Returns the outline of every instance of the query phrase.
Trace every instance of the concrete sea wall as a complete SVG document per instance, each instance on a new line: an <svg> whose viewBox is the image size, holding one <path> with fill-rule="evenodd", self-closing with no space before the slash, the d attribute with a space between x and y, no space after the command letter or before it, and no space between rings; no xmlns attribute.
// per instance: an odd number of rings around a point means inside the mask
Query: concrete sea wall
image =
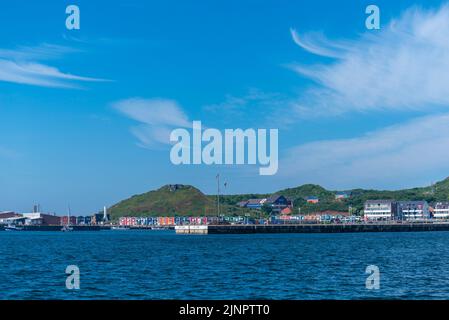
<svg viewBox="0 0 449 320"><path fill-rule="evenodd" d="M412 232L435 231L449 231L449 223L407 223L401 224L398 223L394 224L309 224L287 225L219 225L197 226L180 226L175 228L177 234L242 234L265 233L338 233L361 232Z"/></svg>

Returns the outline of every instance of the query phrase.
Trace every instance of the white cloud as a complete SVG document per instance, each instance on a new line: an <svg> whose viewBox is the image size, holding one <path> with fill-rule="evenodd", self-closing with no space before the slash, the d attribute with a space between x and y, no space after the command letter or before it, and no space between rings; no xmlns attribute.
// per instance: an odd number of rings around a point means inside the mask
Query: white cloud
<svg viewBox="0 0 449 320"><path fill-rule="evenodd" d="M432 107L449 107L449 40L449 6L443 6L437 10L429 11L417 8L409 9L399 18L382 27L380 31L368 31L355 41L330 41L321 36L299 35L295 30L291 30L293 41L309 52L323 56L335 58L333 63L308 66L295 64L290 67L302 75L314 80L319 85L304 94L293 106L299 114L308 113L312 109L316 115L336 114L353 111L388 110L425 110Z"/></svg>
<svg viewBox="0 0 449 320"><path fill-rule="evenodd" d="M285 159L281 161L279 169L280 174L283 178L287 176L295 181L319 183L335 188L348 187L381 187L387 185L391 187L401 187L430 182L432 174L449 171L449 114L443 114L419 118L407 123L386 128L359 137L348 139L320 141L305 144L290 149Z"/></svg>
<svg viewBox="0 0 449 320"><path fill-rule="evenodd" d="M35 47L20 47L16 49L0 49L0 81L23 84L48 87L53 87L74 88L78 86L74 82L92 82L105 81L107 80L75 75L69 73L65 73L54 67L38 62L44 60L55 59L60 57L67 53L76 52L77 50L61 46L46 44Z"/></svg>
<svg viewBox="0 0 449 320"><path fill-rule="evenodd" d="M122 100L114 103L113 106L124 114L133 119L140 122L151 125L163 125L187 127L189 124L188 118L176 101L173 100L157 98L153 99L144 99L139 97Z"/></svg>
<svg viewBox="0 0 449 320"><path fill-rule="evenodd" d="M335 58L339 58L343 56L343 51L348 50L348 46L341 43L331 41L325 38L325 36L321 33L315 32L307 33L301 36L298 33L295 29L291 28L290 31L293 41L298 45L304 49L314 54L326 57Z"/></svg>
<svg viewBox="0 0 449 320"><path fill-rule="evenodd" d="M177 102L172 100L156 98L156 99L131 98L112 103L114 108L129 118L141 123L131 128L131 131L138 140L140 146L148 148L156 148L162 144L170 144L169 138L172 128L182 127L186 128L191 126L187 116Z"/></svg>
<svg viewBox="0 0 449 320"><path fill-rule="evenodd" d="M82 52L78 49L59 45L44 43L37 46L19 46L14 49L0 49L0 58L12 60L44 60L55 59L60 58L66 54L80 52Z"/></svg>

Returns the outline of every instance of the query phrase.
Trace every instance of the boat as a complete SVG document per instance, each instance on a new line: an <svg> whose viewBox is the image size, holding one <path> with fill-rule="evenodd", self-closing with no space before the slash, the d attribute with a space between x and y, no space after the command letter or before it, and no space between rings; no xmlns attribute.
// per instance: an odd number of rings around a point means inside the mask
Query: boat
<svg viewBox="0 0 449 320"><path fill-rule="evenodd" d="M67 225L63 226L61 229L62 232L69 232L74 230L72 229L74 228L70 227L70 205L68 208L67 223Z"/></svg>
<svg viewBox="0 0 449 320"><path fill-rule="evenodd" d="M7 225L9 226L5 226L4 229L6 231L23 231L24 229L23 227L14 225Z"/></svg>
<svg viewBox="0 0 449 320"><path fill-rule="evenodd" d="M120 231L121 229L121 231L125 230L129 230L129 228L122 226L113 226L112 225L111 230L115 230Z"/></svg>

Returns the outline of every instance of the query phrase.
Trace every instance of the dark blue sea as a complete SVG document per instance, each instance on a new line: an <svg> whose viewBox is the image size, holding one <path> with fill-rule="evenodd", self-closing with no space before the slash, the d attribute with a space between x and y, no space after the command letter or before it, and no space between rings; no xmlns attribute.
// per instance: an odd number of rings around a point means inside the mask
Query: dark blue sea
<svg viewBox="0 0 449 320"><path fill-rule="evenodd" d="M177 235L172 231L103 231L99 232L0 232L0 299L449 299L449 232L399 233L307 234L209 235L205 236ZM77 265L80 271L80 290L70 290L66 288L66 269L67 265ZM365 283L368 276L365 272L367 265L376 265L380 270L379 289L367 289Z"/></svg>

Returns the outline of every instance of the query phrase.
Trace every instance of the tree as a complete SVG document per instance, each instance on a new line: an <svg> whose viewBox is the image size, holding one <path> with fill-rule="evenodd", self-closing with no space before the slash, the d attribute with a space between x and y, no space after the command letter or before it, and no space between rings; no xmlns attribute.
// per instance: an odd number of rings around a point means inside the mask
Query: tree
<svg viewBox="0 0 449 320"><path fill-rule="evenodd" d="M262 213L266 216L270 216L273 210L273 209L270 205L264 204L263 204L261 208Z"/></svg>

